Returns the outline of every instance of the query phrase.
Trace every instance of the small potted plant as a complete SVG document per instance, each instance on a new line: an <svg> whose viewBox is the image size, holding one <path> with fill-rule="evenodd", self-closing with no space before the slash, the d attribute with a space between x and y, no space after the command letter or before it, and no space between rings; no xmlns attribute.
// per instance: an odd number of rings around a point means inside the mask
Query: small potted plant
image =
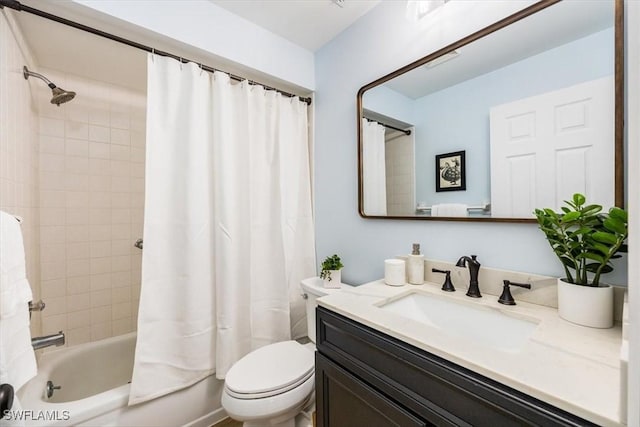
<svg viewBox="0 0 640 427"><path fill-rule="evenodd" d="M613 326L613 288L600 282L601 275L613 271L612 259L619 258L619 254L627 251L626 241L628 234L628 216L626 211L617 207L611 207L607 213L602 213L602 205L592 204L587 205L585 195L575 193L571 201L566 201L561 213L557 213L550 209L536 209L534 212L540 228L544 233L551 247L565 268L565 278L558 280L558 305L559 315L566 320L585 326L600 328L607 328Z"/></svg>
<svg viewBox="0 0 640 427"><path fill-rule="evenodd" d="M341 280L341 270L344 266L341 261L340 257L336 254L326 257L322 263L322 267L320 275L320 278L323 279L323 286L326 288L340 288Z"/></svg>

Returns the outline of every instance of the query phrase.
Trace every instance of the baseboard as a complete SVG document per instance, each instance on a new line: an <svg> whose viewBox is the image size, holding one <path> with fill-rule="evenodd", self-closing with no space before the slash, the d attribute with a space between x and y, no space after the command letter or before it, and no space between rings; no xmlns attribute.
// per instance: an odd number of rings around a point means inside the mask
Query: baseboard
<svg viewBox="0 0 640 427"><path fill-rule="evenodd" d="M219 408L201 417L186 424L181 427L210 427L228 417L227 413L223 408Z"/></svg>

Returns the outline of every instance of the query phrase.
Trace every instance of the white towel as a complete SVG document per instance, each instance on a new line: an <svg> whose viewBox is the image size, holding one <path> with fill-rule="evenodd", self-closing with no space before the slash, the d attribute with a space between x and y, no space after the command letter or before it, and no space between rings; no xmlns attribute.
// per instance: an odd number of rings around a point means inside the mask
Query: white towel
<svg viewBox="0 0 640 427"><path fill-rule="evenodd" d="M19 224L15 217L4 212L0 211L0 383L10 383L16 391L37 374L37 369L34 351L31 345L30 325L28 303L32 298L32 293L26 277L25 255L21 229Z"/></svg>
<svg viewBox="0 0 640 427"><path fill-rule="evenodd" d="M0 318L3 318L15 315L18 309L26 308L28 304L32 299L32 292L26 277L26 273L25 252L20 224L13 215L0 211Z"/></svg>
<svg viewBox="0 0 640 427"><path fill-rule="evenodd" d="M37 374L37 368L34 350L31 344L31 336L29 326L29 314L28 309L24 310L18 310L18 314L6 318L0 319L0 383L7 383L12 385L16 391Z"/></svg>
<svg viewBox="0 0 640 427"><path fill-rule="evenodd" d="M443 204L432 205L431 216L450 217L464 217L468 216L468 207L466 204L452 203L447 203Z"/></svg>

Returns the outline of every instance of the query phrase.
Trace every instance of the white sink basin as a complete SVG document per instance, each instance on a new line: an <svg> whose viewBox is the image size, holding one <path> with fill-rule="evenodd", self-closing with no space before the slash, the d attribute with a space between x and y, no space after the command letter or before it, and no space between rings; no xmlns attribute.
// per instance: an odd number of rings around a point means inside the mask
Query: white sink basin
<svg viewBox="0 0 640 427"><path fill-rule="evenodd" d="M381 309L412 319L456 336L506 352L517 352L524 346L536 328L539 321L514 316L490 307L477 306L434 295L413 292L380 306Z"/></svg>

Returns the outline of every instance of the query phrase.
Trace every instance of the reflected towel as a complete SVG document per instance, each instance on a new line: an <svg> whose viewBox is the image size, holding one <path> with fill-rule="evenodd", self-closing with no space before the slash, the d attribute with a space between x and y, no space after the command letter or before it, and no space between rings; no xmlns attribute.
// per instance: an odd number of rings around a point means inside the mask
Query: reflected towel
<svg viewBox="0 0 640 427"><path fill-rule="evenodd" d="M453 203L432 205L431 216L450 217L464 217L468 216L468 205L465 204Z"/></svg>

